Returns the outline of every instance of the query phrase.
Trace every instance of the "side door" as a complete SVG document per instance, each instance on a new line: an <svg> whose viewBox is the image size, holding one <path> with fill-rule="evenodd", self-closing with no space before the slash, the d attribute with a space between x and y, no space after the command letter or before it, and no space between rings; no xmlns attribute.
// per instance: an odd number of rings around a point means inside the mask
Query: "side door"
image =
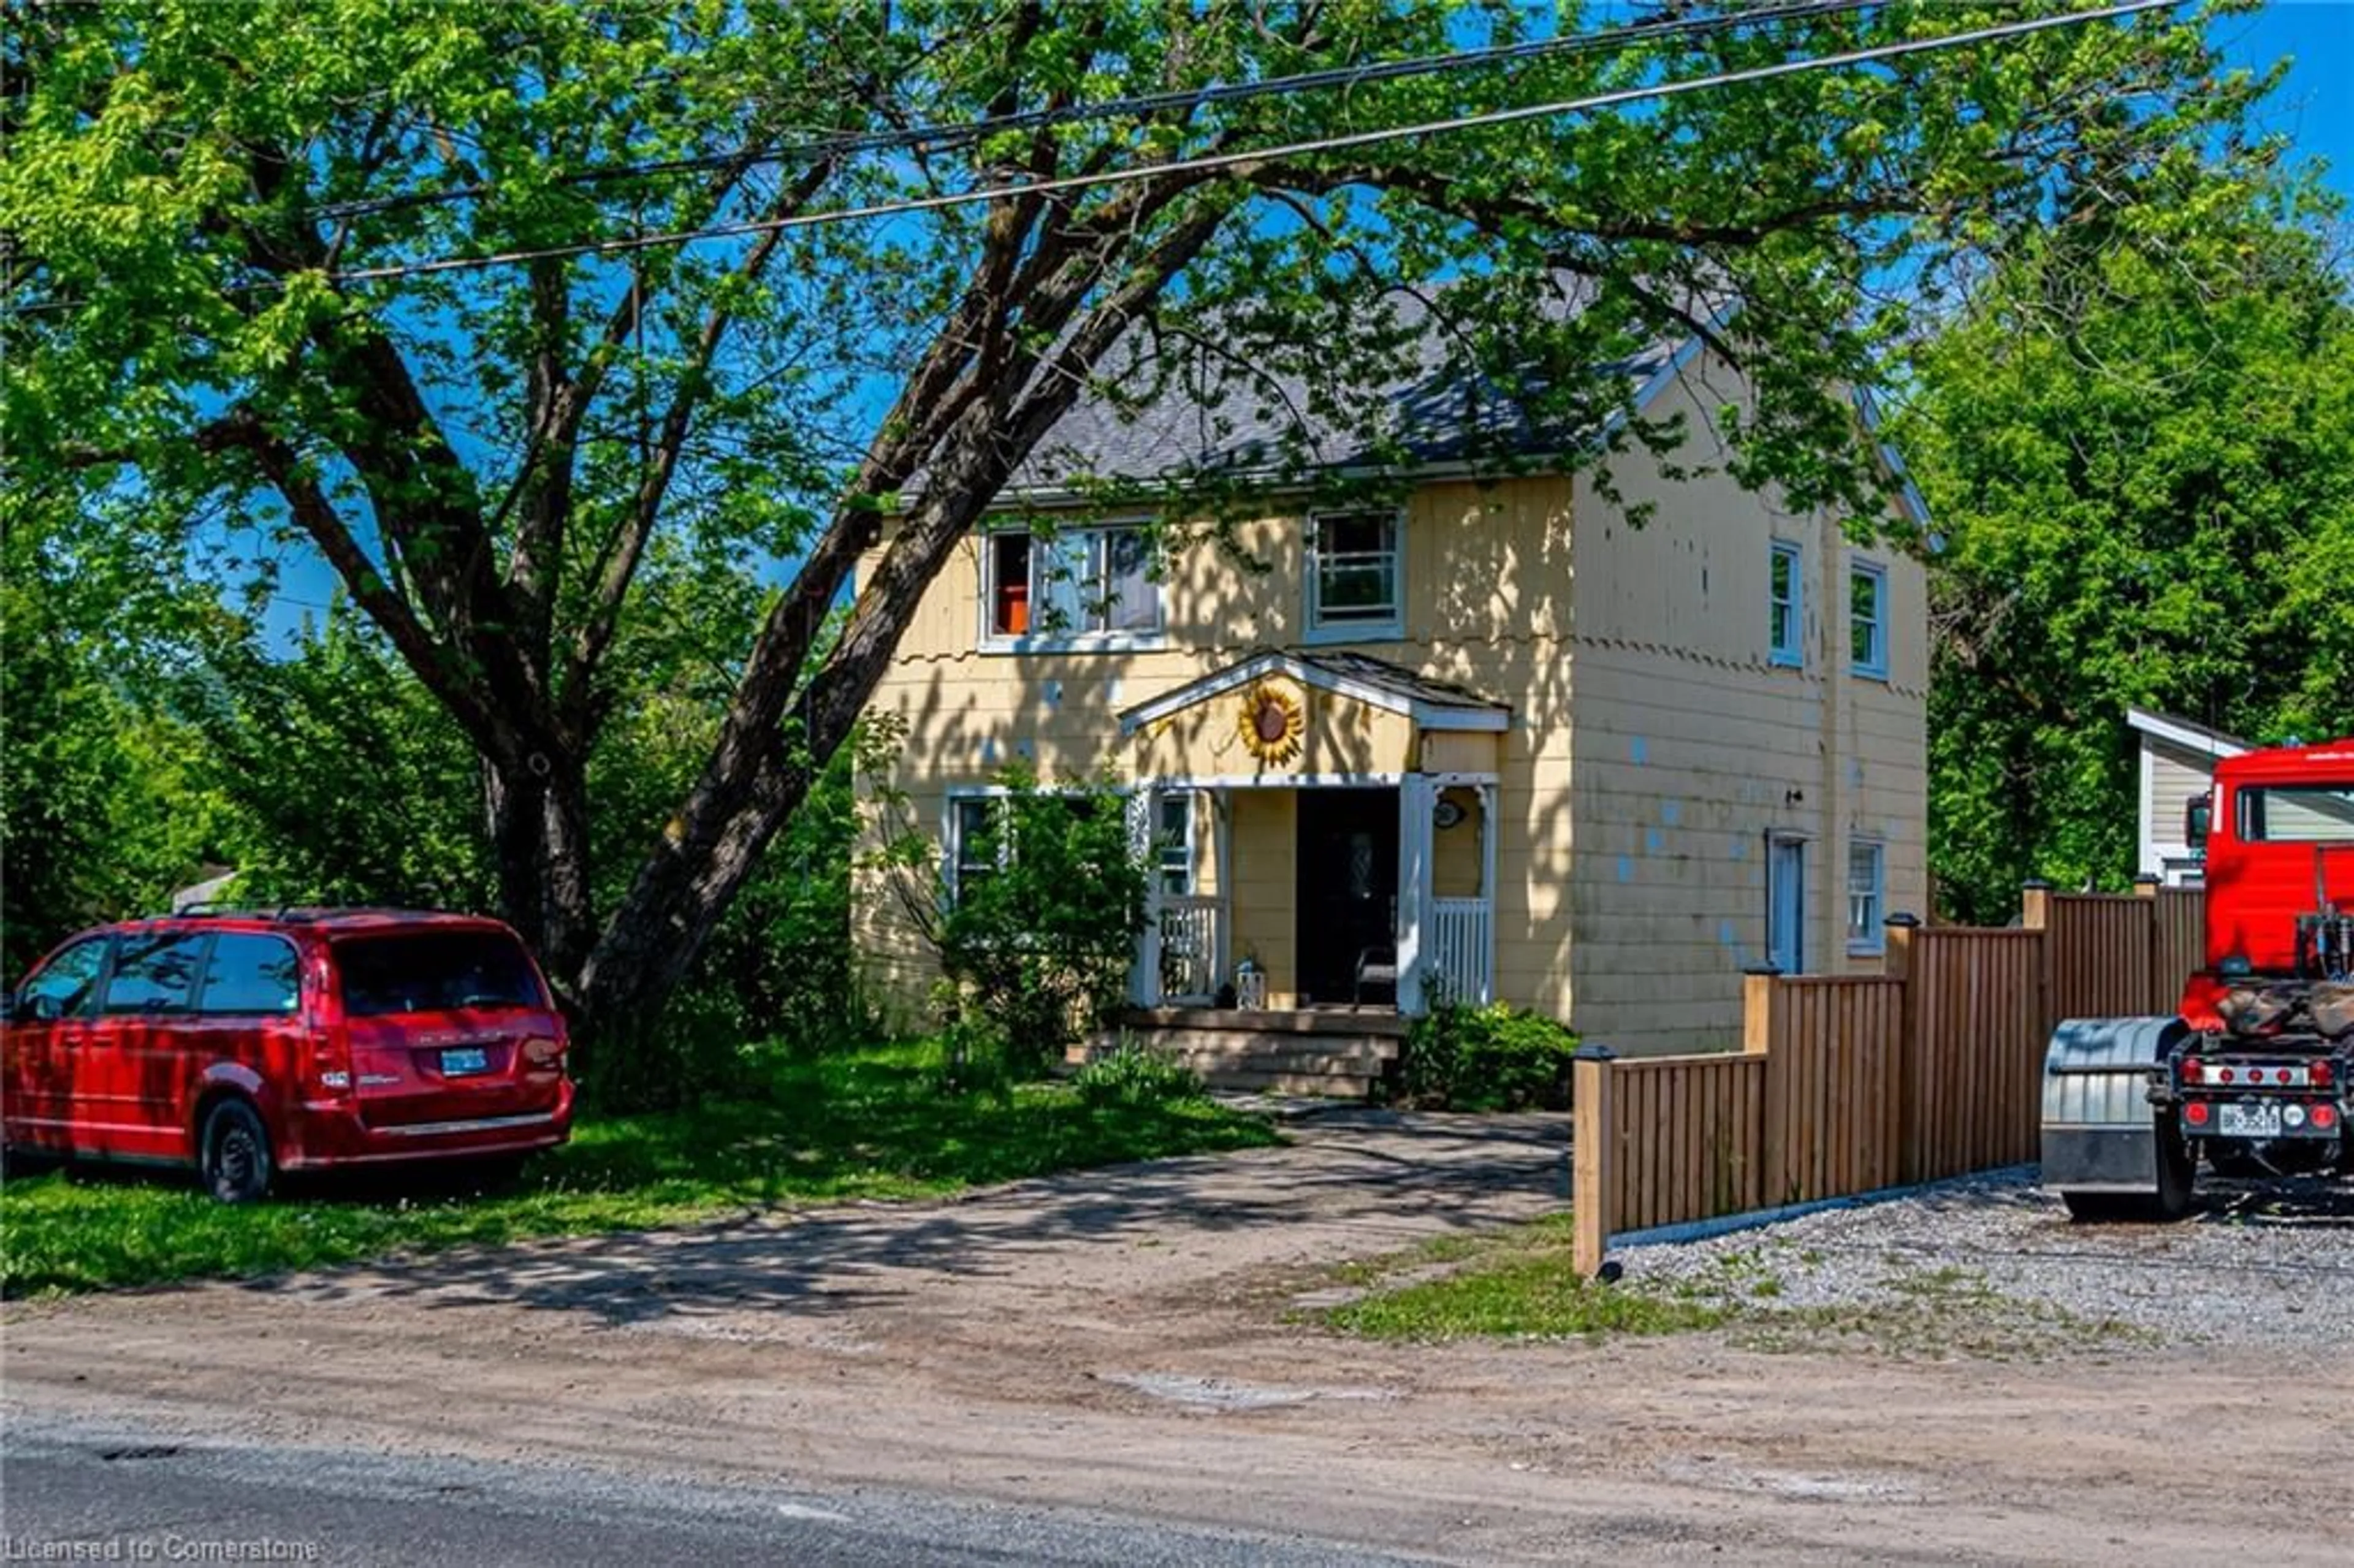
<svg viewBox="0 0 2354 1568"><path fill-rule="evenodd" d="M169 1126L178 1139L179 1158L195 1160L194 1103L205 1086L217 1076L253 1086L273 1138L285 1129L288 1106L302 1096L306 1072L312 1069L310 1029L302 1009L302 960L294 942L283 937L251 931L221 931L213 939L192 1018L180 1027L183 1068L174 1078Z"/></svg>
<svg viewBox="0 0 2354 1568"><path fill-rule="evenodd" d="M1767 860L1767 947L1769 960L1784 974L1795 975L1806 972L1806 842L1796 837L1776 837L1769 839Z"/></svg>
<svg viewBox="0 0 2354 1568"><path fill-rule="evenodd" d="M178 1123L194 1070L190 1035L196 983L213 938L210 932L130 930L121 936L98 1013L73 1054L76 1076L73 1108L77 1143L117 1158L171 1160L186 1159L186 1131Z"/></svg>
<svg viewBox="0 0 2354 1568"><path fill-rule="evenodd" d="M58 950L30 977L17 994L16 1017L5 1026L5 1139L28 1147L64 1150L73 1148L69 1099L71 1051L87 1027L104 977L111 937L103 934L85 938Z"/></svg>

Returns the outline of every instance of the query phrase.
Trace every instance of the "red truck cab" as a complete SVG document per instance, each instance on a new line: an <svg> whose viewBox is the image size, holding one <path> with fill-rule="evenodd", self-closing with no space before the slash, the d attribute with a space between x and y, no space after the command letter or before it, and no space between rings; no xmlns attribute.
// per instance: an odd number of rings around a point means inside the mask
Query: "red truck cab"
<svg viewBox="0 0 2354 1568"><path fill-rule="evenodd" d="M2354 1073L2354 739L2249 753L2220 762L2211 797L2192 804L2191 835L2204 828L2205 965L2186 982L2180 1014L2194 1034L2174 1056L2171 1086L2184 1137L2205 1141L2219 1164L2255 1162L2276 1170L2321 1164L2344 1143L2347 1078Z"/></svg>

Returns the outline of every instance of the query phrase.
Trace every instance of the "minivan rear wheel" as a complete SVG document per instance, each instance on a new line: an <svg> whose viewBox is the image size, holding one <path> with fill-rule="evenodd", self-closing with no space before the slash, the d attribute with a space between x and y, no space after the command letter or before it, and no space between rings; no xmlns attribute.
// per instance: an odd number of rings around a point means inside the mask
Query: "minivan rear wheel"
<svg viewBox="0 0 2354 1568"><path fill-rule="evenodd" d="M217 1103L205 1118L200 1142L200 1172L205 1187L217 1201L232 1204L256 1202L268 1192L274 1171L267 1131L258 1113L243 1099L228 1098Z"/></svg>

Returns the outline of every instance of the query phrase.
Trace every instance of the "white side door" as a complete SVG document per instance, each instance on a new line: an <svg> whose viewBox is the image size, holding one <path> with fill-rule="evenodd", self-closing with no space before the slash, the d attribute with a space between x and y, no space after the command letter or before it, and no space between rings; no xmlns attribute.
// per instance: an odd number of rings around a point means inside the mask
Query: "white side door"
<svg viewBox="0 0 2354 1568"><path fill-rule="evenodd" d="M1774 966L1786 974L1805 973L1806 842L1800 839L1777 837L1769 840L1767 863L1767 954Z"/></svg>

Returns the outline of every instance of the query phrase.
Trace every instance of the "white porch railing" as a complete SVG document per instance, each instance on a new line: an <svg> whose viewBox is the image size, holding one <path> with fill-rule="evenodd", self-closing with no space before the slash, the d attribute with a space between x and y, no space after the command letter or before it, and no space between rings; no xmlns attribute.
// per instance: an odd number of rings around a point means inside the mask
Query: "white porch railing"
<svg viewBox="0 0 2354 1568"><path fill-rule="evenodd" d="M1218 988L1223 952L1221 900L1215 895L1162 895L1160 911L1160 995L1164 1001L1206 1003L1213 1000Z"/></svg>
<svg viewBox="0 0 2354 1568"><path fill-rule="evenodd" d="M1492 1000L1493 908L1485 897L1438 897L1432 899L1426 953L1426 970L1435 978L1447 1000L1482 1006Z"/></svg>

